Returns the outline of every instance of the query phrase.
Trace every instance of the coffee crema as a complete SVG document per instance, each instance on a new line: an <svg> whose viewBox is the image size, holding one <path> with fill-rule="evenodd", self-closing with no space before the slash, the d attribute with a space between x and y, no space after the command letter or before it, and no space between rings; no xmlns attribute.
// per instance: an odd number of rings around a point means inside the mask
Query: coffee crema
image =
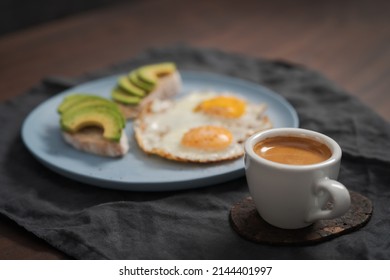
<svg viewBox="0 0 390 280"><path fill-rule="evenodd" d="M332 153L328 146L322 143L312 139L294 136L277 136L273 137L267 138L255 144L254 148L254 152L261 157L274 162L292 165L308 165L323 162L331 157Z"/></svg>

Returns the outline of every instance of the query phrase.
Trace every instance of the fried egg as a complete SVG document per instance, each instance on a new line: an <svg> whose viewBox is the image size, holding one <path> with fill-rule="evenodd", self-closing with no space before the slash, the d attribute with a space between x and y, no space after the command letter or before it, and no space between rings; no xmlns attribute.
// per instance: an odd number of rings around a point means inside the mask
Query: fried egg
<svg viewBox="0 0 390 280"><path fill-rule="evenodd" d="M194 162L214 162L234 159L240 157L244 154L243 143L247 137L258 131L270 128L271 123L265 114L266 104L254 104L236 94L225 92L220 93L208 91L206 92L193 92L180 99L172 100L153 100L134 123L135 137L140 148L147 153L154 154L172 160Z"/></svg>

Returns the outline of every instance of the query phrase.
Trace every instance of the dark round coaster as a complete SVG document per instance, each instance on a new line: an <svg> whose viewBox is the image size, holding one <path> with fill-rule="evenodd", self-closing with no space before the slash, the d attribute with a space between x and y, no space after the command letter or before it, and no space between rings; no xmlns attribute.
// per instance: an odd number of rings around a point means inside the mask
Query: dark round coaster
<svg viewBox="0 0 390 280"><path fill-rule="evenodd" d="M231 208L230 215L231 225L238 234L249 240L260 243L283 245L295 244L300 245L311 244L321 242L345 234L363 227L369 220L372 214L373 209L371 201L366 197L355 192L350 191L351 199L351 206L347 213L338 218L330 220L322 220L315 223L310 226L300 229L287 230L274 227L263 220L258 213L251 197L248 197L237 203Z"/></svg>

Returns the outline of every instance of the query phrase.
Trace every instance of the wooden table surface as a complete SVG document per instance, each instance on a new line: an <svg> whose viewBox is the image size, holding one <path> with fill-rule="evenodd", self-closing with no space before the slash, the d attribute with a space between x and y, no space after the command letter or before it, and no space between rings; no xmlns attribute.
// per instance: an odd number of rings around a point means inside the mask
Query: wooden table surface
<svg viewBox="0 0 390 280"><path fill-rule="evenodd" d="M320 72L366 104L384 118L390 121L390 78L390 1L367 1L337 0L317 1L307 0L298 1L276 0L271 1L247 0L234 1L224 0L194 1L172 0L135 0L46 23L0 37L0 102L23 93L46 76L57 75L73 77L118 63L136 55L146 48L168 46L180 43L198 47L209 47L258 57L287 60L305 65ZM69 257L23 229L7 218L0 215L0 259L65 259Z"/></svg>

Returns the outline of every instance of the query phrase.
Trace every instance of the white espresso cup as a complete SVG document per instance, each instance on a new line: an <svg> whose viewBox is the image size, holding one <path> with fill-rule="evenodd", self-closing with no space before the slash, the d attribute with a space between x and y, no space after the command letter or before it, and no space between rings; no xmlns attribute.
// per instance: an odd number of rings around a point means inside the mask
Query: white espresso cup
<svg viewBox="0 0 390 280"><path fill-rule="evenodd" d="M245 171L249 190L259 214L265 221L274 226L285 229L294 229L306 227L319 220L326 219L331 219L341 216L347 212L350 206L350 194L344 185L337 181L342 153L339 145L331 138L320 133L309 130L297 128L275 128L254 134L245 141ZM328 148L329 157L322 161L303 165L294 163L276 162L266 158L255 152L255 148L261 148L261 144L279 140L283 142L285 136L287 140L306 141L323 144ZM287 161L295 156L287 154ZM263 147L265 152L269 149Z"/></svg>

